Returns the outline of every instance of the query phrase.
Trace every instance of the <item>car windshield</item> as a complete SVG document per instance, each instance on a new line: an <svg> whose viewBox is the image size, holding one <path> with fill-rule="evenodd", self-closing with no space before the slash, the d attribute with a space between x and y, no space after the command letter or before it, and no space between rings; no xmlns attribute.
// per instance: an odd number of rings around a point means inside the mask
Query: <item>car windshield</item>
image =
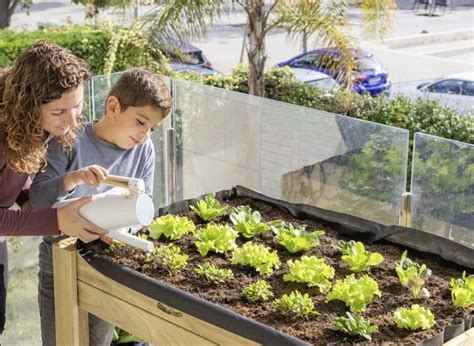
<svg viewBox="0 0 474 346"><path fill-rule="evenodd" d="M329 78L324 78L316 80L313 80L306 83L307 84L311 85L317 88L326 89L332 89L338 87L338 83L332 78L328 77Z"/></svg>
<svg viewBox="0 0 474 346"><path fill-rule="evenodd" d="M357 67L357 71L360 72L383 73L383 68L381 64L373 57L365 57L356 60Z"/></svg>

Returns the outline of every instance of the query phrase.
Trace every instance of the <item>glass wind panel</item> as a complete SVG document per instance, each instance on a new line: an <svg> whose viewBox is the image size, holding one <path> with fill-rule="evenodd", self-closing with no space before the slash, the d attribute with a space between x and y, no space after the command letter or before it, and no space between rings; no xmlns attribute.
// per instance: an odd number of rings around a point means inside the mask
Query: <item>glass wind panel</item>
<svg viewBox="0 0 474 346"><path fill-rule="evenodd" d="M408 145L408 131L284 103L182 81L174 81L176 105L175 119L178 136L177 155L178 199L184 199L210 192L229 188L238 184L257 190L272 197L285 199L291 202L303 203L350 214L387 224L398 224L398 210L401 193L405 192Z"/></svg>
<svg viewBox="0 0 474 346"><path fill-rule="evenodd" d="M474 248L474 145L445 139L416 132L415 136L411 190L413 195L413 227L422 230L445 237Z"/></svg>
<svg viewBox="0 0 474 346"><path fill-rule="evenodd" d="M154 179L153 198L156 208L165 204L166 197L165 178L165 156L164 141L166 130L171 127L172 116L170 114L152 134L151 137L155 147L155 172ZM93 118L91 119L98 120L105 114L105 105L108 94L115 82L119 79L123 72L118 72L111 74L94 76L91 80L91 98L90 96ZM165 76L160 76L160 77L171 91L171 79Z"/></svg>
<svg viewBox="0 0 474 346"><path fill-rule="evenodd" d="M265 99L263 107L261 141L261 191L267 195L296 203L302 203L352 215L385 224L398 224L400 196L405 191L408 148L408 131L348 117Z"/></svg>
<svg viewBox="0 0 474 346"><path fill-rule="evenodd" d="M254 189L259 190L260 138L260 119L262 99L244 94L184 81L173 80L175 103L174 123L177 133L176 147L177 151L177 199L185 199L194 197L201 194L230 188L238 184Z"/></svg>

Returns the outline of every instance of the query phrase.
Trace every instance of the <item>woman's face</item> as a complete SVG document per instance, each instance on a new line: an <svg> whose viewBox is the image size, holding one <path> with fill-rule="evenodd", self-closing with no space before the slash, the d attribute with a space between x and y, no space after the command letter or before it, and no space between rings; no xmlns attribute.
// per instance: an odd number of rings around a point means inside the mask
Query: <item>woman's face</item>
<svg viewBox="0 0 474 346"><path fill-rule="evenodd" d="M40 110L41 124L44 130L55 136L63 136L72 128L76 127L78 123L77 121L82 113L83 105L83 85L81 84L74 90L63 94L61 98L40 106Z"/></svg>

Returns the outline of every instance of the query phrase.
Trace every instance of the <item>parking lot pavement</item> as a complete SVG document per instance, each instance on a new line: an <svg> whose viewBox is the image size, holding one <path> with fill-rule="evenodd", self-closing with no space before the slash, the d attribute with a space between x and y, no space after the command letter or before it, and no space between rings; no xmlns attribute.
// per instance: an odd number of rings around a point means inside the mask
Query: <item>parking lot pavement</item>
<svg viewBox="0 0 474 346"><path fill-rule="evenodd" d="M435 11L436 16L426 16L422 10L416 12L412 11L413 0L397 0L398 7L393 28L383 41L366 40L364 33L360 31L362 19L360 10L352 7L349 14L350 24L347 29L358 41L361 47L372 51L387 68L394 83L402 83L411 81L436 78L449 73L473 70L474 43L474 0L453 0L453 6L442 15ZM233 15L224 17L221 21L210 27L206 37L192 42L203 50L215 67L227 74L240 60L246 17L242 10ZM28 17L25 11L18 8L12 18L12 28L36 29L38 25L47 23L58 24L70 21L77 23L84 23L84 8L65 0L35 0ZM267 67L301 53L301 42L288 40L284 30L276 29L269 32L266 40L267 58ZM127 12L109 10L100 14L99 19L112 18L117 22L125 24L131 21L131 10ZM140 7L140 14L146 13L151 7ZM394 43L398 42L399 46L395 48ZM471 39L463 39L470 35ZM406 44L411 41L412 46ZM244 64L246 58L244 53Z"/></svg>

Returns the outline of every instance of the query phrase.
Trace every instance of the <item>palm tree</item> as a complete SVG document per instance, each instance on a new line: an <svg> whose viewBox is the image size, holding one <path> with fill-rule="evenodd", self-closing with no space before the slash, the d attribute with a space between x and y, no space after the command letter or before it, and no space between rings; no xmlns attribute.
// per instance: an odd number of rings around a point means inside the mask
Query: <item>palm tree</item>
<svg viewBox="0 0 474 346"><path fill-rule="evenodd" d="M346 14L349 0L271 0L266 2L262 0L172 0L157 8L141 19L150 37L177 38L187 40L205 35L207 27L216 19L239 8L243 9L246 13L248 26L247 35L247 47L249 66L249 93L258 96L264 96L264 71L266 59L265 42L266 34L273 28L282 26L288 28L289 35L297 36L303 34L307 37L313 34L317 34L316 41L318 45L336 47L342 52L346 80L350 82L350 76L354 63L350 49L354 40L343 29L346 24ZM364 25L371 34L384 35L390 27L395 7L395 0L361 0L361 7L364 18Z"/></svg>

